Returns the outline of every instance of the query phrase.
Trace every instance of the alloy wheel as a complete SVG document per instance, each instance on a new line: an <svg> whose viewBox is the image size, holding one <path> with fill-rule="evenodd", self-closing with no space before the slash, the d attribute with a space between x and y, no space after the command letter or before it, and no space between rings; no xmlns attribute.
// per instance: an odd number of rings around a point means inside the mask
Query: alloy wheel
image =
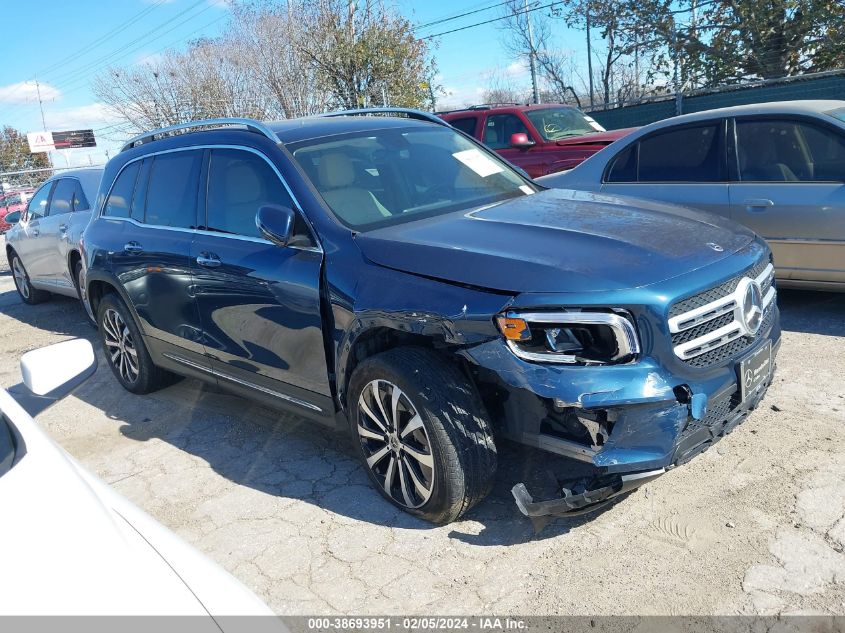
<svg viewBox="0 0 845 633"><path fill-rule="evenodd" d="M104 312L102 326L104 341L109 353L111 362L122 378L129 383L133 383L138 379L139 373L138 354L130 332L122 317L116 310L109 309Z"/></svg>
<svg viewBox="0 0 845 633"><path fill-rule="evenodd" d="M364 387L358 400L358 410L357 431L368 466L385 491L397 504L409 508L419 508L427 502L432 494L435 482L434 463L430 439L420 415L408 396L396 384L383 380L373 380Z"/></svg>
<svg viewBox="0 0 845 633"><path fill-rule="evenodd" d="M18 257L14 256L12 263L12 270L16 285L21 294L25 299L29 299L30 295L30 290L25 271Z"/></svg>

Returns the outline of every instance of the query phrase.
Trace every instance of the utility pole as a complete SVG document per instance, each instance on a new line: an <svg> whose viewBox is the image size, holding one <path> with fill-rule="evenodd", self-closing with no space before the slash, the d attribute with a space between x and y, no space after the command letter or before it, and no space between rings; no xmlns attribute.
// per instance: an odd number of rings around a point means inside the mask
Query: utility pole
<svg viewBox="0 0 845 633"><path fill-rule="evenodd" d="M540 103L539 93L537 81L535 58L535 51L532 28L531 17L529 11L529 4L528 0L524 0L524 7L527 23L527 33L529 44L529 61L532 85L533 103L536 104Z"/></svg>
<svg viewBox="0 0 845 633"><path fill-rule="evenodd" d="M46 126L43 104L40 91L40 85L36 76L35 82L40 111L41 115L43 131L45 132L47 131Z"/></svg>
<svg viewBox="0 0 845 633"><path fill-rule="evenodd" d="M592 66L591 28L590 4L588 1L585 6L586 8L586 34L588 75L589 83L589 94L591 107L594 106L594 82Z"/></svg>
<svg viewBox="0 0 845 633"><path fill-rule="evenodd" d="M44 132L47 132L46 123L42 100L40 90L40 85L38 81L36 75L35 82L39 106L42 122L42 128ZM53 167L52 155L48 150L47 154L48 162L51 168Z"/></svg>

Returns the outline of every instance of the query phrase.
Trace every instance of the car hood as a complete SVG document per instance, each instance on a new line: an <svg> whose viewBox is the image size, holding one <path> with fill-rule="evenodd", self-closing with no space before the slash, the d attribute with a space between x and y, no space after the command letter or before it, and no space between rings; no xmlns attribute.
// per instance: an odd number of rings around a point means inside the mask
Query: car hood
<svg viewBox="0 0 845 633"><path fill-rule="evenodd" d="M203 616L195 622L198 630L221 631L211 617L230 615L268 615L271 611L235 579L208 560L81 467L41 431L5 390L0 389L0 410L11 420L19 447L17 461L0 479L0 506L3 510L0 532L4 573L0 575L0 615L182 615Z"/></svg>
<svg viewBox="0 0 845 633"><path fill-rule="evenodd" d="M585 192L553 189L466 212L458 212L374 230L356 235L356 241L367 259L387 267L442 280L506 292L582 292L634 288L650 285L703 267L720 260L744 247L756 237L750 230L713 215L663 203Z"/></svg>
<svg viewBox="0 0 845 633"><path fill-rule="evenodd" d="M561 146L586 145L598 144L607 145L623 137L637 129L638 128L626 128L602 132L590 133L580 136L575 136L554 141L556 145Z"/></svg>

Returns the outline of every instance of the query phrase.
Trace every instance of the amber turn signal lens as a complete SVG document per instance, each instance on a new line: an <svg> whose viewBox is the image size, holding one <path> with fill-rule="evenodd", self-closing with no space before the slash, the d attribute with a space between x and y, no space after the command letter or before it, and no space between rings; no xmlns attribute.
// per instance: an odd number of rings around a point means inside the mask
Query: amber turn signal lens
<svg viewBox="0 0 845 633"><path fill-rule="evenodd" d="M516 341L529 339L531 335L529 326L527 322L520 318L516 318L503 316L497 316L497 324L500 330L506 339Z"/></svg>

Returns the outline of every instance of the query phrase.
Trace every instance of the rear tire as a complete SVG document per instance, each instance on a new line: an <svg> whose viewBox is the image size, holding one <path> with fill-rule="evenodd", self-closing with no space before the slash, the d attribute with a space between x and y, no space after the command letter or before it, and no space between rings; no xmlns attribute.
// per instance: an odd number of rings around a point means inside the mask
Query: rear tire
<svg viewBox="0 0 845 633"><path fill-rule="evenodd" d="M139 330L127 306L117 294L109 293L102 297L98 306L97 319L103 350L106 360L115 376L124 388L133 393L146 394L157 390L171 382L171 374L155 365L152 360Z"/></svg>
<svg viewBox="0 0 845 633"><path fill-rule="evenodd" d="M393 504L410 513L437 524L446 524L457 519L487 495L492 485L496 468L497 454L487 413L473 386L456 367L445 362L433 352L422 348L407 347L391 350L368 358L356 368L350 380L348 395L350 424L355 444L370 478L381 494Z"/></svg>
<svg viewBox="0 0 845 633"><path fill-rule="evenodd" d="M50 298L50 292L36 288L31 284L30 279L22 262L16 252L12 251L10 255L9 260L16 288L23 302L30 305L41 303Z"/></svg>

